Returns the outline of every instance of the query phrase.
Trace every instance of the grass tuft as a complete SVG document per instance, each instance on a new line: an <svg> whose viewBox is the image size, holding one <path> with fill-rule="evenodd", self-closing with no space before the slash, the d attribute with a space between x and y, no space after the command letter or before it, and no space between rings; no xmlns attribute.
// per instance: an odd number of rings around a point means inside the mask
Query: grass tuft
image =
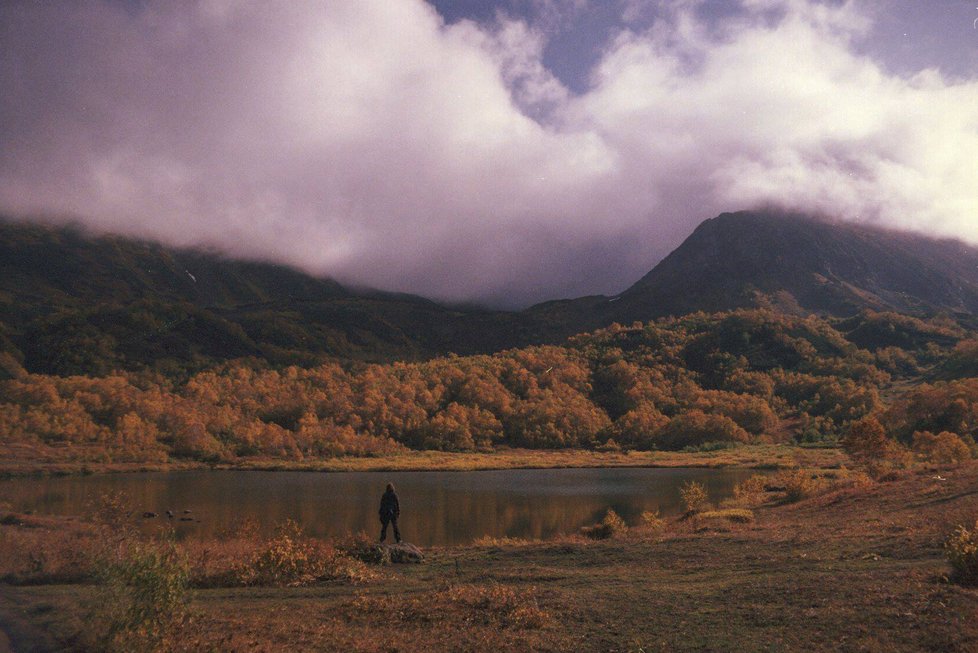
<svg viewBox="0 0 978 653"><path fill-rule="evenodd" d="M753 522L755 518L752 510L740 508L729 508L727 509L705 511L696 515L697 520L722 520L739 523L748 523Z"/></svg>
<svg viewBox="0 0 978 653"><path fill-rule="evenodd" d="M665 529L666 524L666 520L661 517L659 510L643 512L641 516L641 522L644 527L654 532L660 532Z"/></svg>
<svg viewBox="0 0 978 653"><path fill-rule="evenodd" d="M959 525L945 543L945 554L952 568L952 579L962 585L971 586L978 586L978 520L973 528L969 529L963 525Z"/></svg>

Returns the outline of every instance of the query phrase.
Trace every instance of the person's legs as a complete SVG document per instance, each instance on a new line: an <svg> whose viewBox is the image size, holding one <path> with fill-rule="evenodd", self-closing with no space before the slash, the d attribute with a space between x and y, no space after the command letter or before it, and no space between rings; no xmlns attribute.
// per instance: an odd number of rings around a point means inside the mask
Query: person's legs
<svg viewBox="0 0 978 653"><path fill-rule="evenodd" d="M382 527L380 538L380 542L384 542L386 538L387 529L388 525L388 520L383 518L381 519ZM397 532L396 521L395 524L395 537L397 537Z"/></svg>
<svg viewBox="0 0 978 653"><path fill-rule="evenodd" d="M393 530L396 542L399 543L401 542L401 534L400 534L397 522L397 517L391 519L391 523L393 527Z"/></svg>

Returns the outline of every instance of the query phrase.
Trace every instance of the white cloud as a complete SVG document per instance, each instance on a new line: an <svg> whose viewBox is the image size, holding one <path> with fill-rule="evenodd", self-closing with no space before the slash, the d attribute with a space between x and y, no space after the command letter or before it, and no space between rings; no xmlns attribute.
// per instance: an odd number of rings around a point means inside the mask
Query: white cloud
<svg viewBox="0 0 978 653"><path fill-rule="evenodd" d="M752 205L775 203L857 219L870 219L978 241L978 155L978 85L975 81L950 85L930 70L908 80L885 75L876 63L851 53L850 40L867 28L849 4L834 8L794 1L750 0L756 9L783 11L773 26L753 13L725 31L721 40L706 37L703 26L681 11L670 30L659 24L646 33L621 35L598 68L595 87L571 108L581 120L590 120L615 151L624 153L635 182L647 177L664 205L689 216Z"/></svg>
<svg viewBox="0 0 978 653"><path fill-rule="evenodd" d="M709 28L694 19L694 3L679 3L647 32L624 32L610 41L588 92L575 98L542 66L545 34L509 16L485 27L467 21L448 26L421 0L339 2L244 3L210 0L190 12L183 3L150 2L145 10L128 13L117 3L10 4L0 9L0 122L0 209L14 213L75 215L98 228L280 260L351 281L453 299L488 297L512 303L595 291L616 292L639 276L698 222L719 212L772 202L978 240L978 81L950 83L927 70L910 80L886 75L875 63L854 53L853 44L869 25L852 4L828 5L795 0L747 0L739 17Z"/></svg>

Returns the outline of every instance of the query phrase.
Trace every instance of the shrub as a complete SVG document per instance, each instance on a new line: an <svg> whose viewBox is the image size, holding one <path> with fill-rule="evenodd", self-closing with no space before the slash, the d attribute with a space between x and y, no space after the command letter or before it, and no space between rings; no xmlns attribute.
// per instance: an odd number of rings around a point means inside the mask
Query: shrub
<svg viewBox="0 0 978 653"><path fill-rule="evenodd" d="M755 474L735 486L733 491L735 502L744 504L756 502L765 493L767 485L767 478L759 474Z"/></svg>
<svg viewBox="0 0 978 653"><path fill-rule="evenodd" d="M962 525L958 526L946 542L945 547L946 556L952 568L952 579L963 585L978 586L978 520L974 526L971 530Z"/></svg>
<svg viewBox="0 0 978 653"><path fill-rule="evenodd" d="M971 434L965 434L960 436L962 440L971 452L971 458L978 458L978 443Z"/></svg>
<svg viewBox="0 0 978 653"><path fill-rule="evenodd" d="M836 476L836 480L832 482L833 489L849 488L860 489L865 489L872 486L875 482L866 472L855 470L849 470L842 466Z"/></svg>
<svg viewBox="0 0 978 653"><path fill-rule="evenodd" d="M794 503L810 497L816 493L821 485L818 479L813 478L811 474L800 470L782 471L773 479L772 483L784 489L784 501L787 503Z"/></svg>
<svg viewBox="0 0 978 653"><path fill-rule="evenodd" d="M912 447L913 451L929 462L939 464L956 464L971 459L972 455L971 449L957 434L946 431L936 434L926 431L919 431L914 433Z"/></svg>
<svg viewBox="0 0 978 653"><path fill-rule="evenodd" d="M673 417L659 433L657 443L662 449L671 450L677 450L689 446L698 446L707 442L732 442L745 443L750 440L750 435L733 420L723 415L707 414L697 408Z"/></svg>
<svg viewBox="0 0 978 653"><path fill-rule="evenodd" d="M704 453L734 449L740 447L743 443L732 441L711 441L696 445L687 446L680 450L684 453Z"/></svg>
<svg viewBox="0 0 978 653"><path fill-rule="evenodd" d="M653 531L660 531L664 529L666 524L665 520L660 515L659 509L654 511L647 511L642 513L641 518L642 525Z"/></svg>
<svg viewBox="0 0 978 653"><path fill-rule="evenodd" d="M625 533L628 528L624 521L613 509L609 508L603 519L599 524L581 529L581 534L592 539L607 539L619 536Z"/></svg>
<svg viewBox="0 0 978 653"><path fill-rule="evenodd" d="M239 586L244 582L245 570L249 569L257 548L262 542L256 538L247 539L241 538L234 539L224 538L225 539L189 540L181 541L181 548L188 561L191 587L198 588L232 587Z"/></svg>
<svg viewBox="0 0 978 653"><path fill-rule="evenodd" d="M842 441L843 448L856 463L865 468L874 479L881 479L897 469L906 467L910 462L908 453L902 445L887 437L884 428L876 417L867 416L851 424L848 433Z"/></svg>
<svg viewBox="0 0 978 653"><path fill-rule="evenodd" d="M91 623L96 634L94 644L99 650L118 651L152 651L163 647L186 617L189 599L187 565L171 543L157 544L126 540L117 551L100 560L96 571L100 586L93 609Z"/></svg>
<svg viewBox="0 0 978 653"><path fill-rule="evenodd" d="M618 453L622 451L622 448L613 438L609 438L606 442L595 447L596 451L606 453Z"/></svg>
<svg viewBox="0 0 978 653"><path fill-rule="evenodd" d="M709 499L707 491L704 485L695 481L688 481L681 486L680 491L680 495L687 514L694 514L707 508L709 504Z"/></svg>
<svg viewBox="0 0 978 653"><path fill-rule="evenodd" d="M305 537L298 524L288 519L278 530L276 536L268 541L252 560L251 564L240 570L240 579L246 585L279 585L298 586L324 580L342 580L356 582L367 579L372 575L359 560L354 559L327 543Z"/></svg>
<svg viewBox="0 0 978 653"><path fill-rule="evenodd" d="M867 416L851 424L848 432L841 443L844 449L855 462L862 463L885 456L892 443L887 437L884 428L877 418L872 416Z"/></svg>

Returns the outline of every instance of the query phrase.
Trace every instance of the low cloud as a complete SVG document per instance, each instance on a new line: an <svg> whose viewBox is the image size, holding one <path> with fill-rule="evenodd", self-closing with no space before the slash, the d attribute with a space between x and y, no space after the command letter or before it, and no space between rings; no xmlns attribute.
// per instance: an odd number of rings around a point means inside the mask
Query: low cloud
<svg viewBox="0 0 978 653"><path fill-rule="evenodd" d="M978 81L948 81L932 70L907 78L890 75L854 48L869 20L850 4L828 6L795 0L745 0L738 16L708 27L696 18L694 2L678 2L648 29L622 31L609 40L586 93L572 95L541 64L547 37L533 26L502 14L491 26L464 21L448 25L421 0L341 2L238 3L230 0L193 3L147 2L140 5L94 1L85 3L6 3L0 11L0 209L7 214L77 218L94 229L155 238L171 244L214 246L231 254L279 261L351 282L453 300L486 300L509 305L595 292L616 292L638 278L700 221L722 211L773 203L978 241Z"/></svg>

